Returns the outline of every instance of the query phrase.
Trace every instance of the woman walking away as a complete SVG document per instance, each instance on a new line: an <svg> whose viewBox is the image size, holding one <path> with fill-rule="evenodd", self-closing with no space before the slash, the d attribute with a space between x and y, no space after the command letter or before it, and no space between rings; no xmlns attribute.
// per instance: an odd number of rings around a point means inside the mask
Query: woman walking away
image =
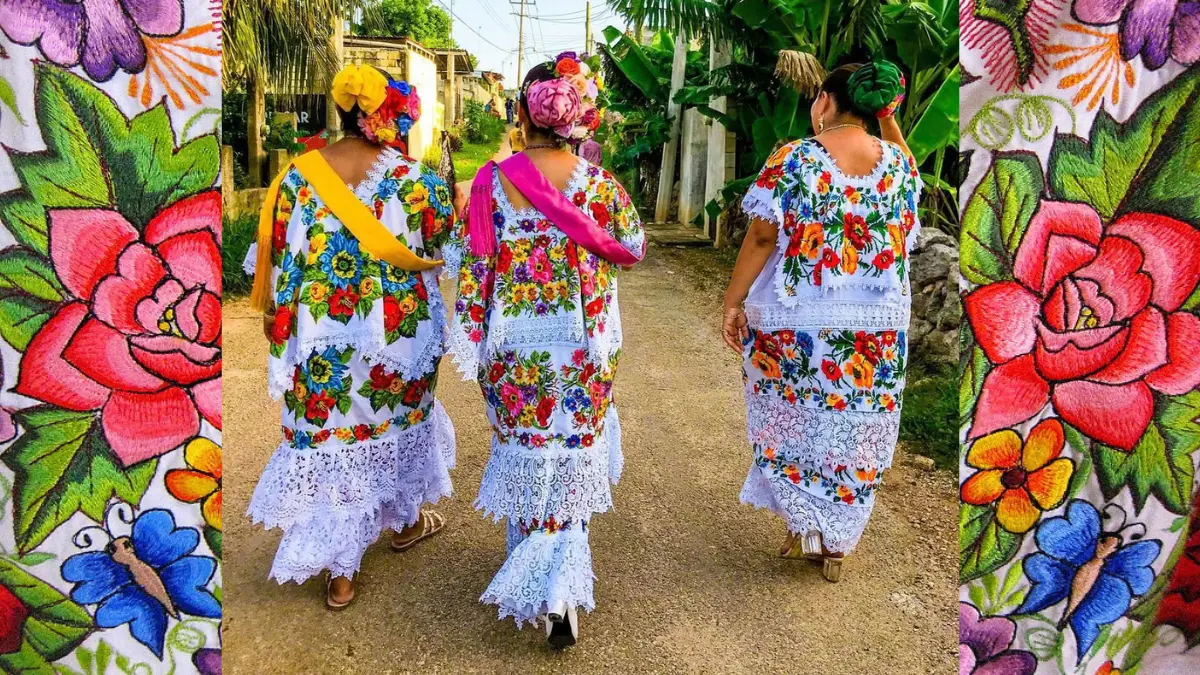
<svg viewBox="0 0 1200 675"><path fill-rule="evenodd" d="M741 502L768 509L784 519L790 532L779 555L823 560L823 574L831 583L840 579L844 555L853 550L867 523L883 473L891 464L898 431L907 357L906 340L910 300L907 259L918 228L916 213L921 186L917 167L891 114L903 98L904 80L895 66L882 60L868 65L845 65L830 72L810 110L816 135L784 145L768 161L742 204L751 221L724 300L724 341L743 356L748 435L754 460L741 494ZM883 140L873 137L867 129L878 118Z"/></svg>
<svg viewBox="0 0 1200 675"><path fill-rule="evenodd" d="M402 552L443 528L443 516L421 506L450 494L455 442L452 423L435 397L437 365L443 352L444 308L438 289L436 253L454 224L450 190L432 172L401 152L408 129L420 113L416 89L375 69L351 65L334 79L332 95L339 106L346 137L325 149L302 155L272 183L259 224L253 305L265 313L264 327L269 343L268 386L273 397L283 399L282 439L255 489L248 512L254 520L284 532L270 575L278 581L302 581L324 570L327 574L326 603L330 609L344 609L355 596L354 577L365 551L385 529L392 529L391 549Z"/></svg>
<svg viewBox="0 0 1200 675"><path fill-rule="evenodd" d="M593 609L593 575L588 535L593 515L611 508L610 481L616 483L621 469L620 429L612 389L621 346L616 270L640 261L644 251L643 233L637 213L624 189L609 173L576 157L563 145L581 118L581 90L569 76L579 72L579 64L568 56L533 68L522 83L518 114L528 142L523 152L481 169L471 189L460 261L446 260L458 270L458 290L451 330L451 348L465 376L478 380L495 434L476 507L507 522L508 558L480 599L498 605L501 618L512 616L519 624L545 619L549 644L560 646L574 645L579 630L576 608Z"/></svg>

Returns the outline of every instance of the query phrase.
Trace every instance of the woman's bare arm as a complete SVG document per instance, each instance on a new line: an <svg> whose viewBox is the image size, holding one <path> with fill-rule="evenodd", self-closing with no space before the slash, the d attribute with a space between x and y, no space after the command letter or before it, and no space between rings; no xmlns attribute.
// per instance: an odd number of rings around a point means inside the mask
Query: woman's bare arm
<svg viewBox="0 0 1200 675"><path fill-rule="evenodd" d="M769 221L754 216L742 245L725 295L723 309L723 337L726 343L731 349L740 354L742 350L742 342L748 337L747 322L742 306L752 285L764 267L776 245L777 227Z"/></svg>

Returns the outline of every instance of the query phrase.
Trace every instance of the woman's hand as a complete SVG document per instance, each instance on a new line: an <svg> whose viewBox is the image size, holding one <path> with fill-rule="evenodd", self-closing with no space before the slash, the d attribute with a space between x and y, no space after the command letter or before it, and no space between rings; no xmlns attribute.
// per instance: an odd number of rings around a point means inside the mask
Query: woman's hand
<svg viewBox="0 0 1200 675"><path fill-rule="evenodd" d="M722 334L725 343L736 353L741 354L743 350L743 344L749 337L746 315L740 307L726 307L724 311Z"/></svg>
<svg viewBox="0 0 1200 675"><path fill-rule="evenodd" d="M454 186L454 207L456 215L460 220L465 217L465 209L471 189L472 180L467 180L458 182Z"/></svg>

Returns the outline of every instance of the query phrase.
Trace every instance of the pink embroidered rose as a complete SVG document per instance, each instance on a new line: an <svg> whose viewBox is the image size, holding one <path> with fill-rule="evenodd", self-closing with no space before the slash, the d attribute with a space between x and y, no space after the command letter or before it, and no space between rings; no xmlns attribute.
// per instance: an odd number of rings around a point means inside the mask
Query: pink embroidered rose
<svg viewBox="0 0 1200 675"><path fill-rule="evenodd" d="M1050 401L1061 418L1095 440L1129 451L1136 444L1150 423L1154 410L1153 391L1176 396L1200 386L1200 318L1180 309L1200 281L1200 231L1181 221L1147 213L1128 213L1106 226L1090 205L1043 200L1032 219L1014 261L1014 280L984 285L965 296L965 310L979 344L995 368L986 376L970 434L973 439L1032 418Z"/></svg>
<svg viewBox="0 0 1200 675"><path fill-rule="evenodd" d="M182 200L161 210L140 232L116 211L104 209L53 209L48 212L50 254L69 296L31 341L22 360L16 392L72 411L99 411L104 433L115 454L126 467L174 449L199 432L201 416L219 429L221 425L220 259L221 195L213 190Z"/></svg>

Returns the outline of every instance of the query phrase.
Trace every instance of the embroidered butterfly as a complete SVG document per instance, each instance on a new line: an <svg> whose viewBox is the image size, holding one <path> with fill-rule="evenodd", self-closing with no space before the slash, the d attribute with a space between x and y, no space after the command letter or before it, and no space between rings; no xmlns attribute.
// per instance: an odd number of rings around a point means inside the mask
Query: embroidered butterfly
<svg viewBox="0 0 1200 675"><path fill-rule="evenodd" d="M84 605L96 604L95 621L100 628L112 628L128 623L131 635L152 651L158 658L162 658L168 616L178 619L182 613L209 618L220 618L221 605L206 587L217 569L214 558L191 555L199 544L200 534L193 528L177 528L172 512L162 509L146 510L134 519L122 510L123 504L115 504L109 509L115 511L122 522L132 525L129 536L114 536L112 527L100 527L85 528L75 535L75 544L81 548L93 546L89 530L99 530L110 539L103 550L79 553L66 560L61 569L62 579L75 584L70 598Z"/></svg>
<svg viewBox="0 0 1200 675"><path fill-rule="evenodd" d="M1148 591L1154 579L1154 572L1150 566L1161 551L1161 543L1156 540L1139 541L1145 533L1144 525L1137 523L1126 526L1124 509L1112 504L1105 508L1103 516L1090 503L1074 499L1068 506L1066 516L1046 519L1036 530L1035 541L1040 550L1024 559L1024 572L1033 585L1016 614L1037 612L1066 601L1065 610L1059 622L1059 631L1069 624L1075 634L1079 659L1083 658L1099 635L1101 626L1114 622L1127 612L1134 597ZM1121 521L1113 531L1102 528L1101 518L1108 519L1110 508L1121 512ZM1130 535L1131 543L1125 544L1124 531L1141 527L1141 532Z"/></svg>

